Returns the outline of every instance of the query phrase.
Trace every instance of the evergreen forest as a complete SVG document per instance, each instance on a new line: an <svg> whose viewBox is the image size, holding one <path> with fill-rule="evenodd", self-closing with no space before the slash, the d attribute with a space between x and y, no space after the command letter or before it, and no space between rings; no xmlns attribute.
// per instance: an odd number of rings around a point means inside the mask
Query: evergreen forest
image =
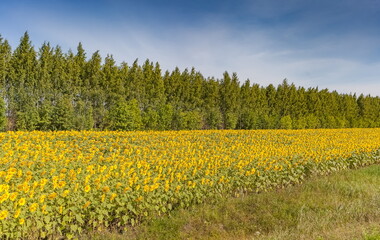
<svg viewBox="0 0 380 240"><path fill-rule="evenodd" d="M262 86L248 81L240 82L236 73L225 72L222 78L205 77L194 69L163 71L158 63L147 60L141 64L137 60L130 65L126 63L117 64L111 55L107 55L103 60L98 51L88 56L80 42L75 52L70 50L65 54L59 46L52 47L47 41L37 50L33 46L27 31L21 38L18 46L13 50L8 41L0 37L0 129L7 131L21 130L26 131L39 130L44 131L67 130L159 130L232 129L283 129L380 127L380 98L368 95L343 94L325 89L299 87L285 80L279 85Z"/></svg>

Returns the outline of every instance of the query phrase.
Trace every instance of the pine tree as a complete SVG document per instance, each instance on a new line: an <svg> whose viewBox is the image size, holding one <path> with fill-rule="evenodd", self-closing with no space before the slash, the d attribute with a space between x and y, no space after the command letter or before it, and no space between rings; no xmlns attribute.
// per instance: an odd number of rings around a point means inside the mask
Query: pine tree
<svg viewBox="0 0 380 240"><path fill-rule="evenodd" d="M104 79L103 80L103 91L106 93L107 97L107 104L112 105L114 101L117 101L120 97L124 95L125 92L124 87L122 80L119 75L119 71L115 61L112 56L113 55L107 55L105 59L105 62L102 70Z"/></svg>
<svg viewBox="0 0 380 240"><path fill-rule="evenodd" d="M145 106L144 109L149 108L155 109L156 111L158 106L165 103L165 95L164 97L165 91L164 84L161 73L160 65L157 62L155 65L147 59L143 66L144 82L146 96L145 103L142 104Z"/></svg>
<svg viewBox="0 0 380 240"><path fill-rule="evenodd" d="M222 122L223 120L222 115L220 109L220 86L218 81L212 78L211 78L204 82L202 98L203 98L203 106L202 108L204 112L205 124L205 128L212 129L218 129L222 128Z"/></svg>
<svg viewBox="0 0 380 240"><path fill-rule="evenodd" d="M239 82L236 73L233 73L232 77L226 72L225 72L222 79L220 88L221 106L222 113L223 117L224 125L226 129L233 129L237 126L239 110L240 110L239 99L239 89L240 91Z"/></svg>
<svg viewBox="0 0 380 240"><path fill-rule="evenodd" d="M51 78L50 80L52 85L53 90L53 94L52 101L55 102L58 98L61 95L65 95L72 94L70 78L68 72L68 64L65 55L64 55L60 46L56 46L53 53L52 60L52 64L51 69L52 67Z"/></svg>
<svg viewBox="0 0 380 240"><path fill-rule="evenodd" d="M38 53L39 59L38 57L38 62L36 72L37 72L36 81L37 85L36 86L36 93L38 96L38 99L40 105L43 101L51 99L51 97L53 90L52 74L54 65L53 58L53 53L54 49L52 48L51 47L49 43L44 43L40 49Z"/></svg>
<svg viewBox="0 0 380 240"><path fill-rule="evenodd" d="M72 62L70 64L69 62L70 72L71 81L72 85L73 95L79 98L82 97L84 85L85 73L86 59L86 55L85 51L81 42L80 42L77 47L77 51L76 55L73 55L70 51L69 54L68 60Z"/></svg>
<svg viewBox="0 0 380 240"><path fill-rule="evenodd" d="M296 92L295 95L295 100L293 104L292 112L293 120L293 127L296 129L302 129L306 128L307 124L306 121L306 116L308 112L307 105L306 95L306 91L304 87L299 87Z"/></svg>
<svg viewBox="0 0 380 240"><path fill-rule="evenodd" d="M4 89L6 89L7 79L10 69L10 62L12 54L10 45L9 45L8 41L3 39L0 34L0 90L2 90L3 95L4 93Z"/></svg>
<svg viewBox="0 0 380 240"><path fill-rule="evenodd" d="M52 81L54 68L54 49L50 47L50 43L44 43L40 49L38 53L38 59L36 72L36 86L35 93L37 100L37 109L39 117L38 116L37 130L49 130L51 122L51 117L53 106L53 102L55 94L54 87L54 82Z"/></svg>
<svg viewBox="0 0 380 240"><path fill-rule="evenodd" d="M11 97L9 94L10 82L8 81L8 77L10 69L10 62L12 54L10 45L9 45L8 41L3 39L0 34L0 130L4 130L6 128L7 116L7 110L5 102L8 101L9 103L9 98Z"/></svg>
<svg viewBox="0 0 380 240"><path fill-rule="evenodd" d="M321 119L323 115L323 111L321 98L319 93L318 88L309 88L306 92L307 111L307 115L305 117L307 124L306 123L306 128L312 129L317 128L321 128L322 126L322 121Z"/></svg>
<svg viewBox="0 0 380 240"><path fill-rule="evenodd" d="M268 112L267 114L263 115L263 124L264 128L269 129L274 129L278 127L278 123L280 116L278 105L278 102L276 97L277 93L276 92L276 88L271 84L270 84L265 88L267 102Z"/></svg>
<svg viewBox="0 0 380 240"><path fill-rule="evenodd" d="M171 104L174 108L176 110L180 109L182 105L181 101L181 75L180 71L176 66L175 70L173 70L170 74L167 70L163 78L164 79L165 93L167 97L167 103Z"/></svg>
<svg viewBox="0 0 380 240"><path fill-rule="evenodd" d="M9 82L9 94L11 94L8 99L8 105L10 109L9 114L9 121L11 129L28 130L34 130L38 123L38 112L36 107L38 99L37 93L35 93L37 84L36 77L36 68L37 64L36 53L30 41L29 35L26 31L20 41L20 43L13 53L10 63Z"/></svg>
<svg viewBox="0 0 380 240"><path fill-rule="evenodd" d="M362 93L357 100L359 108L359 127L375 127L376 125L377 116L377 111L379 110L374 103L373 100L370 95L364 96Z"/></svg>
<svg viewBox="0 0 380 240"><path fill-rule="evenodd" d="M269 114L269 110L267 98L266 93L266 89L263 87L261 87L257 84L253 84L251 88L251 96L253 99L252 104L252 108L250 114L253 116L251 117L255 123L252 127L254 129L262 129L266 128L266 123L265 119Z"/></svg>
<svg viewBox="0 0 380 240"><path fill-rule="evenodd" d="M100 84L101 84L103 80L102 63L102 59L99 53L99 51L96 51L92 56L90 60L86 63L85 67L84 80L83 86L87 91L96 90L100 88Z"/></svg>
<svg viewBox="0 0 380 240"><path fill-rule="evenodd" d="M147 59L141 66L137 60L130 67L126 62L118 66L111 55L107 55L103 63L98 50L87 62L85 50L80 42L75 55L71 50L64 54L59 46L52 48L49 43L43 43L36 54L27 32L20 38L20 43L13 52L7 41L0 37L0 129L14 130L31 130L108 129L130 130L145 129L160 130L183 129L249 129L272 128L296 129L311 128L380 127L380 98L362 95L342 94L326 89L310 88L306 90L302 87L297 88L293 83L289 83L286 79L276 88L271 84L265 87L247 81L241 86L235 73L231 75L225 72L222 79L206 78L194 69L181 71L177 68L170 72L166 71L163 75L159 63L154 64Z"/></svg>
<svg viewBox="0 0 380 240"><path fill-rule="evenodd" d="M239 129L252 129L256 128L258 123L258 118L256 113L255 115L254 95L252 95L251 86L250 87L250 82L251 81L247 80L246 81L242 86L240 92L240 101L241 107L238 126Z"/></svg>
<svg viewBox="0 0 380 240"><path fill-rule="evenodd" d="M193 67L192 69L189 78L190 85L188 101L187 106L189 110L197 110L199 111L203 104L202 94L203 90L203 86L204 78L200 72L196 72L196 71Z"/></svg>

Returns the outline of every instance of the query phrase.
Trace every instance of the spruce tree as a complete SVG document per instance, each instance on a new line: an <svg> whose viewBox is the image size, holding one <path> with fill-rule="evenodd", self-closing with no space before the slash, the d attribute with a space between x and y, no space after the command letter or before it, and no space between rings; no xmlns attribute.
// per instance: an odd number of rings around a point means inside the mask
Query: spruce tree
<svg viewBox="0 0 380 240"><path fill-rule="evenodd" d="M4 130L6 128L7 116L5 101L9 102L9 98L11 98L9 86L10 84L8 76L10 71L10 62L12 54L10 45L9 45L8 41L3 39L0 34L0 130Z"/></svg>
<svg viewBox="0 0 380 240"><path fill-rule="evenodd" d="M239 89L240 91L239 82L236 73L232 73L232 77L226 72L225 72L221 81L220 92L221 108L223 116L224 125L226 129L233 129L237 126L239 110L240 110L239 101Z"/></svg>
<svg viewBox="0 0 380 240"><path fill-rule="evenodd" d="M204 82L202 99L203 97L203 104L205 123L205 127L209 129L218 129L222 128L223 118L222 119L222 114L220 108L220 86L218 81L213 78L211 78Z"/></svg>
<svg viewBox="0 0 380 240"><path fill-rule="evenodd" d="M36 53L30 41L29 35L26 31L20 41L20 43L13 53L10 63L9 80L9 93L12 94L8 99L8 104L10 109L9 114L9 121L12 129L25 130L34 130L38 124L38 114L37 105L38 97L36 93L37 86L36 73L37 73L36 68L37 64Z"/></svg>
<svg viewBox="0 0 380 240"><path fill-rule="evenodd" d="M111 55L107 55L103 64L98 50L87 62L84 47L79 43L75 54L70 50L64 54L59 46L52 48L49 43L43 43L36 54L27 32L20 38L20 43L13 52L7 41L0 37L0 97L0 129L7 122L6 130L36 130L103 129L107 128L128 130L145 129L159 130L182 129L223 129L298 128L380 127L380 98L362 95L342 94L326 89L310 88L306 90L302 87L297 88L293 83L289 83L286 79L276 88L271 84L265 87L247 81L241 85L235 73L231 75L225 72L222 79L206 78L194 69L181 71L177 68L170 72L166 70L163 75L159 63L154 64L147 59L141 66L137 60L130 66L126 63L117 64Z"/></svg>
<svg viewBox="0 0 380 240"><path fill-rule="evenodd" d="M54 103L61 94L66 95L70 93L71 94L72 93L71 88L71 84L68 72L68 65L66 57L65 57L60 46L56 46L53 53L52 60L52 66L51 79L50 79L53 89L53 95L52 100Z"/></svg>
<svg viewBox="0 0 380 240"><path fill-rule="evenodd" d="M0 34L0 88L3 92L6 88L7 82L6 80L10 70L10 62L12 54L10 45L9 45L8 41L3 39Z"/></svg>

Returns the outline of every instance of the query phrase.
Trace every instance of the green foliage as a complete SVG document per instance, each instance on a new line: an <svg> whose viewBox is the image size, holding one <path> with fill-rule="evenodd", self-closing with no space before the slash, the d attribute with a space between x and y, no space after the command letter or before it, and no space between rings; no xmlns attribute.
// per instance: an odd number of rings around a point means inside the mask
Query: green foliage
<svg viewBox="0 0 380 240"><path fill-rule="evenodd" d="M313 129L317 128L321 125L318 124L320 124L318 119L314 114L310 114L306 116L306 128Z"/></svg>
<svg viewBox="0 0 380 240"><path fill-rule="evenodd" d="M53 107L49 102L45 101L42 104L42 105L39 110L39 115L38 130L46 131L51 129L52 127L52 117L54 109L54 105Z"/></svg>
<svg viewBox="0 0 380 240"><path fill-rule="evenodd" d="M256 129L260 128L260 118L258 114L252 111L248 111L244 113L241 116L239 127L239 128L244 129Z"/></svg>
<svg viewBox="0 0 380 240"><path fill-rule="evenodd" d="M3 39L0 34L0 89L4 89L6 85L7 81L7 75L9 74L10 66L10 62L12 53L11 52L11 48L7 40L3 40Z"/></svg>
<svg viewBox="0 0 380 240"><path fill-rule="evenodd" d="M85 103L85 102L81 100L76 103L75 109L75 113L73 117L74 118L73 120L74 128L78 130L89 130L93 129L94 124L93 113L93 109L91 105L89 103Z"/></svg>
<svg viewBox="0 0 380 240"><path fill-rule="evenodd" d="M221 108L224 120L224 125L226 129L235 129L238 121L239 103L239 97L240 91L238 79L236 73L231 76L226 72L225 72L221 81L220 86L220 96Z"/></svg>
<svg viewBox="0 0 380 240"><path fill-rule="evenodd" d="M3 98L0 98L0 131L3 131L6 125L6 111L5 104Z"/></svg>
<svg viewBox="0 0 380 240"><path fill-rule="evenodd" d="M292 129L293 122L291 117L288 115L285 116L280 119L280 128L283 129Z"/></svg>
<svg viewBox="0 0 380 240"><path fill-rule="evenodd" d="M170 104L164 104L166 105L161 105L158 112L159 114L159 118L158 129L161 130L170 130L172 129L172 125L174 114L174 110L172 105Z"/></svg>
<svg viewBox="0 0 380 240"><path fill-rule="evenodd" d="M293 128L296 129L305 129L307 126L307 122L305 117L303 116L300 117L293 122Z"/></svg>
<svg viewBox="0 0 380 240"><path fill-rule="evenodd" d="M181 112L179 117L181 118L179 119L180 125L180 129L191 130L201 129L202 125L202 116L200 112L195 110L193 111Z"/></svg>
<svg viewBox="0 0 380 240"><path fill-rule="evenodd" d="M53 110L52 115L51 126L51 130L68 130L72 129L73 125L74 113L74 109L72 101L68 96L59 99L56 105Z"/></svg>
<svg viewBox="0 0 380 240"><path fill-rule="evenodd" d="M135 99L127 102L123 100L118 101L110 110L107 118L108 120L108 125L110 130L125 130L129 131L136 130L141 130L143 126L141 112L139 108L137 100Z"/></svg>
<svg viewBox="0 0 380 240"><path fill-rule="evenodd" d="M331 115L327 116L327 119L324 125L325 125L326 128L337 128L338 125L335 117Z"/></svg>
<svg viewBox="0 0 380 240"><path fill-rule="evenodd" d="M219 109L215 107L210 107L212 108L208 108L205 112L205 116L206 126L208 129L220 129L222 126L222 115Z"/></svg>
<svg viewBox="0 0 380 240"><path fill-rule="evenodd" d="M17 130L27 131L25 130L36 130L38 126L39 120L39 115L36 107L31 104L28 104L23 106L23 110L17 112L17 126L16 124Z"/></svg>
<svg viewBox="0 0 380 240"><path fill-rule="evenodd" d="M349 128L350 126L350 124L348 120L344 117L337 117L336 120L337 128Z"/></svg>
<svg viewBox="0 0 380 240"><path fill-rule="evenodd" d="M316 128L380 127L380 97L350 94L340 94L335 91L330 92L326 89L296 87L286 79L276 87L271 84L265 87L252 83L248 80L241 84L236 73L230 74L226 71L221 79L207 78L193 68L182 70L176 68L172 71L162 71L159 64L147 60L140 66L137 59L130 65L124 62L118 66L111 55L107 55L103 61L98 51L92 54L89 60L83 46L80 42L75 53L71 51L64 53L60 47L53 47L48 43L44 43L36 52L27 32L21 37L19 45L13 51L7 41L0 36L0 87L4 102L6 121L1 120L0 124L5 125L6 130L47 130L124 129L167 130L178 129L262 129L291 128L295 129ZM137 101L121 104L120 99ZM125 113L131 111L135 113L130 116Z"/></svg>
<svg viewBox="0 0 380 240"><path fill-rule="evenodd" d="M261 119L261 124L264 129L273 129L277 128L278 122L278 120L276 116L274 115L263 115Z"/></svg>
<svg viewBox="0 0 380 240"><path fill-rule="evenodd" d="M235 129L237 125L238 121L238 117L236 113L232 112L227 112L225 115L225 129Z"/></svg>
<svg viewBox="0 0 380 240"><path fill-rule="evenodd" d="M143 121L145 129L154 130L159 130L160 122L160 117L159 113L155 110L151 108L148 108L143 114Z"/></svg>

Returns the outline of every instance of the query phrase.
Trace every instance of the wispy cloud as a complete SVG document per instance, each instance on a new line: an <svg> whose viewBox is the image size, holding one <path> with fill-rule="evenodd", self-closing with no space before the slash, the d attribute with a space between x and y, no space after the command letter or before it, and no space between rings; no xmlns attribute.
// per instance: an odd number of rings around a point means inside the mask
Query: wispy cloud
<svg viewBox="0 0 380 240"><path fill-rule="evenodd" d="M98 49L104 57L108 53L112 54L118 62L125 61L131 63L137 58L143 61L148 58L152 61L158 61L164 69L172 70L177 66L182 69L194 67L206 76L221 77L224 71L237 72L242 82L248 78L253 82L263 85L279 83L285 78L299 86L327 88L341 92L355 92L376 95L380 95L380 84L378 80L380 73L380 62L378 56L373 53L380 49L377 45L378 39L376 35L358 35L353 32L330 33L318 34L312 37L301 34L310 33L307 28L314 25L303 23L292 22L281 29L281 24L268 27L263 22L240 26L235 23L223 19L224 13L220 15L216 14L204 15L203 24L192 25L188 24L173 25L167 24L160 26L148 24L153 20L139 22L119 16L111 21L106 21L104 17L97 18L96 16L84 18L74 14L70 17L47 11L35 9L27 13L29 18L20 18L21 10L13 13L16 25L26 26L37 46L45 40L50 41L53 45L58 44L65 49L75 49L79 41L83 43L89 55ZM274 19L276 15L300 14L297 5L300 1L289 1L289 6L280 13L265 5L264 1L256 1L256 8L252 9L252 14L257 13L257 18ZM308 17L304 21L311 21ZM249 14L249 9L244 13Z"/></svg>

